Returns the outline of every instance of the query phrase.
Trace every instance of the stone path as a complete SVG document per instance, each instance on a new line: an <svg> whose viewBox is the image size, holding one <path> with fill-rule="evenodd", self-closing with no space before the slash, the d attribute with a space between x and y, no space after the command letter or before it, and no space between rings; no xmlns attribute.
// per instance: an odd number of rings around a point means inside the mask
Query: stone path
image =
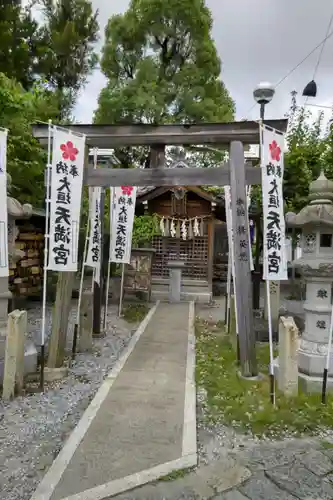
<svg viewBox="0 0 333 500"><path fill-rule="evenodd" d="M145 329L139 338L121 371L108 379L104 385L105 394L97 411L83 434L82 440L78 439L73 449L67 444L49 472L44 481L47 492L43 488L33 498L48 500L60 500L95 488L105 484L181 458L183 453L184 427L184 410L189 332L189 313L191 305L186 303L172 305L159 304ZM50 485L56 483L54 490L50 495ZM59 480L59 467L64 469ZM94 410L94 401L89 410ZM105 494L96 498L105 498Z"/></svg>
<svg viewBox="0 0 333 500"><path fill-rule="evenodd" d="M319 441L302 439L304 440L289 440L285 442L262 444L222 456L209 465L204 465L174 481L160 481L111 498L114 500L213 500L333 500L333 449L324 449Z"/></svg>

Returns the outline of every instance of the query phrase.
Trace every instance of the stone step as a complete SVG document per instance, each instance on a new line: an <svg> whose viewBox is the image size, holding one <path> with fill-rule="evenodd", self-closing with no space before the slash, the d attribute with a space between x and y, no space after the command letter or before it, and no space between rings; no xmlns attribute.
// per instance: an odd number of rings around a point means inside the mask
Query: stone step
<svg viewBox="0 0 333 500"><path fill-rule="evenodd" d="M199 287L204 287L204 288L208 287L208 281L204 280L195 280L183 278L181 282L182 286ZM152 277L152 284L154 287L157 286L168 286L169 282L169 278L160 278Z"/></svg>
<svg viewBox="0 0 333 500"><path fill-rule="evenodd" d="M212 294L208 291L206 292L193 290L191 291L185 291L181 292L181 301L195 301L201 303L207 303L211 302L212 298ZM168 289L162 290L156 290L155 287L152 291L152 300L154 301L158 300L165 301L169 301L169 294Z"/></svg>

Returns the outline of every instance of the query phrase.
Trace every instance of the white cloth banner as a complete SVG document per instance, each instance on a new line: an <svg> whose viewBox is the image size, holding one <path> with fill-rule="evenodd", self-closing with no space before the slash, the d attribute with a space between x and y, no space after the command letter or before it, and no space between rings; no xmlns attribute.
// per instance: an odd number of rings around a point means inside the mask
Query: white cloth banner
<svg viewBox="0 0 333 500"><path fill-rule="evenodd" d="M226 221L227 223L228 239L229 251L231 252L232 272L232 276L235 277L235 268L234 245L233 229L232 220L231 194L230 186L224 186L225 202ZM250 268L252 272L254 268L251 245L251 240L249 228L249 220L248 223L249 246L250 256ZM247 203L248 209L250 205L249 198L247 195Z"/></svg>
<svg viewBox="0 0 333 500"><path fill-rule="evenodd" d="M135 211L136 196L137 188L132 186L122 186L120 187L115 187L112 194L113 201L110 205L110 217L111 235L110 262L129 264L131 255L132 235Z"/></svg>
<svg viewBox="0 0 333 500"><path fill-rule="evenodd" d="M110 187L110 246L111 244L111 238L113 226L113 218L114 218L116 198L115 197L115 187Z"/></svg>
<svg viewBox="0 0 333 500"><path fill-rule="evenodd" d="M286 254L285 249L285 224L284 211L283 188L284 158L283 152L284 146L284 135L274 130L263 125L260 132L261 142L262 193L263 213L263 258L264 262L263 271L263 279L278 281L288 279Z"/></svg>
<svg viewBox="0 0 333 500"><path fill-rule="evenodd" d="M8 264L8 223L7 200L7 130L0 130L0 198L2 201L0 205L0 277L8 277L9 273Z"/></svg>
<svg viewBox="0 0 333 500"><path fill-rule="evenodd" d="M249 248L250 258L250 270L253 271L254 269L253 257L252 252L251 236L250 229L250 220L248 215L247 223L248 233ZM249 211L249 210L251 203L251 187L250 185L247 189L247 197L246 195L247 203L247 211L249 215Z"/></svg>
<svg viewBox="0 0 333 500"><path fill-rule="evenodd" d="M100 263L101 249L101 220L100 215L101 193L101 187L90 188L89 197L89 211L90 225L89 234L88 249L86 259L86 265L95 268L99 268Z"/></svg>
<svg viewBox="0 0 333 500"><path fill-rule="evenodd" d="M230 253L231 259L231 270L233 278L235 279L235 268L234 241L233 234L232 219L231 196L230 186L224 186L225 202L226 221L227 225L228 243L228 248Z"/></svg>
<svg viewBox="0 0 333 500"><path fill-rule="evenodd" d="M51 185L50 222L49 247L49 256L48 269L56 271L77 271L78 259L78 245L80 221L81 203L84 162L85 146L85 137L76 136L66 131L54 128L53 139Z"/></svg>

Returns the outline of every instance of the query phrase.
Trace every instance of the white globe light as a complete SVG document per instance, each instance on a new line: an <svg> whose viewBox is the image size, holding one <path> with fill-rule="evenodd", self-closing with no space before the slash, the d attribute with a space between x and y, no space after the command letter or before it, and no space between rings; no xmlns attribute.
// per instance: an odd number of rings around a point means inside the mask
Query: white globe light
<svg viewBox="0 0 333 500"><path fill-rule="evenodd" d="M256 102L260 104L268 104L273 98L275 93L275 89L274 85L268 82L260 82L255 88L253 92L253 95Z"/></svg>

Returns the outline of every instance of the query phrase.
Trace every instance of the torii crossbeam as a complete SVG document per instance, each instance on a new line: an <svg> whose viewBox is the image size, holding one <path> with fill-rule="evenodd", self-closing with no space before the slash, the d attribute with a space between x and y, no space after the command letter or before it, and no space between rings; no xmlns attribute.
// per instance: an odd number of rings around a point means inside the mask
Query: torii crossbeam
<svg viewBox="0 0 333 500"><path fill-rule="evenodd" d="M150 146L158 160L153 169L94 169L86 167L85 184L92 186L110 186L129 185L144 186L148 185L161 186L193 185L230 185L231 189L235 263L235 283L237 298L237 313L241 367L242 375L248 377L257 375L257 369L255 351L255 337L253 325L250 255L247 220L246 185L261 184L261 169L245 165L244 145L259 143L259 123L254 121L208 124L177 124L156 126L143 124L127 125L69 125L65 128L74 132L86 135L87 147L103 149L117 148L125 146ZM229 149L229 161L223 165L215 168L202 168L172 169L164 168L164 146L169 145L203 145L205 144L216 144ZM48 140L48 124L34 124L33 135L42 145L46 145ZM264 124L285 133L287 128L288 119L266 120Z"/></svg>

